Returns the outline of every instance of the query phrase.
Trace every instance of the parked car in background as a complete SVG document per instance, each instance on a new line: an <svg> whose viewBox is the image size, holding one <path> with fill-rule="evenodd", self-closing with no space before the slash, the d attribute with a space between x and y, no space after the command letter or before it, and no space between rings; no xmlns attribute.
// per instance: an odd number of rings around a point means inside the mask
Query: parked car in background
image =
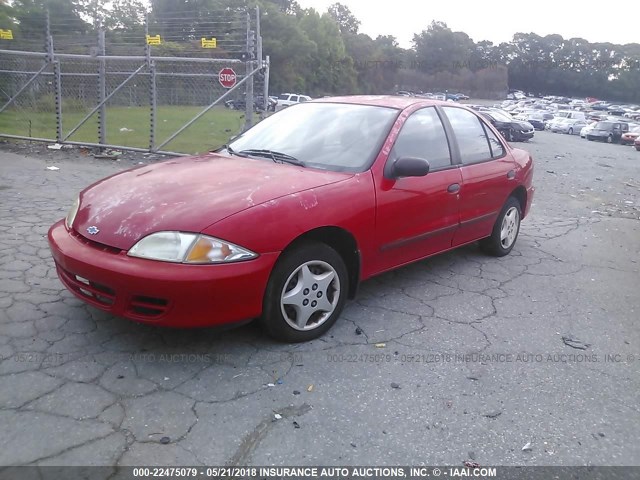
<svg viewBox="0 0 640 480"><path fill-rule="evenodd" d="M625 114L627 110L623 107L619 105L612 105L607 108L607 112L611 115L621 116Z"/></svg>
<svg viewBox="0 0 640 480"><path fill-rule="evenodd" d="M235 110L245 110L246 106L246 98L237 98L235 99L231 99L224 102L225 106L230 109ZM254 111L259 112L264 111L264 101L262 96L255 96L254 99ZM273 106L275 109L275 104Z"/></svg>
<svg viewBox="0 0 640 480"><path fill-rule="evenodd" d="M638 137L640 137L640 126L634 125L636 126L630 127L629 131L622 134L620 141L621 145L633 145Z"/></svg>
<svg viewBox="0 0 640 480"><path fill-rule="evenodd" d="M635 149L638 151L640 151L640 137L639 137L635 140L634 145Z"/></svg>
<svg viewBox="0 0 640 480"><path fill-rule="evenodd" d="M527 122L531 124L535 129L540 131L545 130L545 122L553 120L554 116L553 114L545 112L546 113L536 113L538 112L528 115Z"/></svg>
<svg viewBox="0 0 640 480"><path fill-rule="evenodd" d="M155 326L194 327L234 324L258 317L266 331L276 339L288 342L308 341L323 335L338 319L348 298L355 296L359 282L395 268L477 241L488 254L501 257L510 253L518 237L521 220L528 215L534 195L532 157L528 152L511 147L489 123L464 106L396 96L323 98L293 106L266 118L214 153L139 166L104 179L83 190L66 216L51 227L47 236L61 283L81 300L114 315Z"/></svg>
<svg viewBox="0 0 640 480"><path fill-rule="evenodd" d="M590 122L580 130L580 137L582 138L586 138L587 134L592 131L594 127L597 123L596 121L592 121L594 122Z"/></svg>
<svg viewBox="0 0 640 480"><path fill-rule="evenodd" d="M550 122L549 126L549 130L554 133L563 133L571 135L579 134L582 129L587 125L587 121L583 119L578 119L563 117L555 117L553 121Z"/></svg>
<svg viewBox="0 0 640 480"><path fill-rule="evenodd" d="M491 122L494 126L503 136L508 141L527 141L534 137L534 127L528 122L516 120L501 113L494 111L480 111L479 113Z"/></svg>
<svg viewBox="0 0 640 480"><path fill-rule="evenodd" d="M275 110L278 111L295 104L310 101L311 97L305 95L299 94L285 93L278 96L278 101Z"/></svg>
<svg viewBox="0 0 640 480"><path fill-rule="evenodd" d="M595 140L604 141L608 143L614 143L619 142L623 134L629 130L628 123L609 121L601 121L596 123L591 132L587 133L587 139L591 141Z"/></svg>
<svg viewBox="0 0 640 480"><path fill-rule="evenodd" d="M569 119L582 120L582 121L586 120L586 115L585 113L580 111L566 110L559 110L555 115L556 118L565 118Z"/></svg>

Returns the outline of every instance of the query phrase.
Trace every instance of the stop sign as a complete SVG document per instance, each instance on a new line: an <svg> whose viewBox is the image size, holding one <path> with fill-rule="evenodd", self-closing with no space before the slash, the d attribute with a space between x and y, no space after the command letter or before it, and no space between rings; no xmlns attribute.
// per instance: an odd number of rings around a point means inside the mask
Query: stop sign
<svg viewBox="0 0 640 480"><path fill-rule="evenodd" d="M237 79L236 74L232 68L227 67L220 70L218 77L221 85L225 88L232 88L236 83Z"/></svg>

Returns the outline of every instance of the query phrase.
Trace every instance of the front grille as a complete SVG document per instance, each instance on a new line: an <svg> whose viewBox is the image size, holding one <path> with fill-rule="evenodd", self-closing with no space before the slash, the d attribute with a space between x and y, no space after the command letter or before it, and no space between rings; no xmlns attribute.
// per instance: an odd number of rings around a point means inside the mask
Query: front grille
<svg viewBox="0 0 640 480"><path fill-rule="evenodd" d="M169 306L169 302L165 299L143 296L133 296L128 307L129 312L134 315L143 318L153 318L162 316L163 314L167 312Z"/></svg>
<svg viewBox="0 0 640 480"><path fill-rule="evenodd" d="M76 230L72 229L70 232L72 236L86 245L106 253L118 254L122 252L122 250L117 248L106 245L89 239L79 234Z"/></svg>
<svg viewBox="0 0 640 480"><path fill-rule="evenodd" d="M114 305L115 301L115 291L109 287L90 280L67 271L58 265L56 266L60 277L69 288L90 303L104 308L108 308Z"/></svg>

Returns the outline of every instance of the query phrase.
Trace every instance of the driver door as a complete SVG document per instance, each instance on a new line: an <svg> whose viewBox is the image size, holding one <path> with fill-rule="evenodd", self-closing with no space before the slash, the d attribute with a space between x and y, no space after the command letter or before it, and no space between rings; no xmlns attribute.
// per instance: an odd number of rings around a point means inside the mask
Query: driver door
<svg viewBox="0 0 640 480"><path fill-rule="evenodd" d="M382 177L377 179L376 238L377 255L376 270L380 272L408 263L451 248L453 238L459 224L459 192L462 186L462 178L458 167L452 164L448 140L438 112L433 106L415 111L405 122L390 153ZM392 164L398 157L418 157L430 161L430 172L421 177L392 178Z"/></svg>

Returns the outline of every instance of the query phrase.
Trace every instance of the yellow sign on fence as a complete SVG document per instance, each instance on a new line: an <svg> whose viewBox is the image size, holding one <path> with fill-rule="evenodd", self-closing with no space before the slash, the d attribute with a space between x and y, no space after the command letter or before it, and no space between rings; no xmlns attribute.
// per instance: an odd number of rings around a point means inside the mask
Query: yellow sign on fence
<svg viewBox="0 0 640 480"><path fill-rule="evenodd" d="M148 35L146 35L146 41L147 45L161 45L161 37L159 34L154 36Z"/></svg>
<svg viewBox="0 0 640 480"><path fill-rule="evenodd" d="M212 37L210 40L203 37L202 39L201 37L201 44L202 48L213 48L213 49L217 48L217 39Z"/></svg>
<svg viewBox="0 0 640 480"><path fill-rule="evenodd" d="M13 37L12 30L9 29L7 30L0 29L0 39L7 40L13 40Z"/></svg>

